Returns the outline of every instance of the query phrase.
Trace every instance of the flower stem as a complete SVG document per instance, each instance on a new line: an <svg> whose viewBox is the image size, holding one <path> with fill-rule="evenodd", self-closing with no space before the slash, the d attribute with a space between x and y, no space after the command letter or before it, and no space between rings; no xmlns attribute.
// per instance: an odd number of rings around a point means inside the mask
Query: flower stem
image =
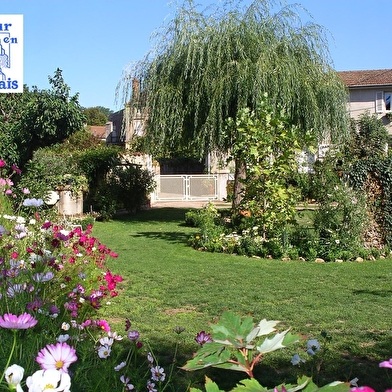
<svg viewBox="0 0 392 392"><path fill-rule="evenodd" d="M3 380L5 375L5 373L10 364L12 356L16 346L16 336L17 330L15 329L13 329L13 343L8 359L5 367L0 379L0 385Z"/></svg>

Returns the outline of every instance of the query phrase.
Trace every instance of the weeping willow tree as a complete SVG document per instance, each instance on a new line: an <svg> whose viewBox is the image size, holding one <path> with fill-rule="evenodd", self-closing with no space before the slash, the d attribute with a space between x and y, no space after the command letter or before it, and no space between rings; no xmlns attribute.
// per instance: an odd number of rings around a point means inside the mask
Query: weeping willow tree
<svg viewBox="0 0 392 392"><path fill-rule="evenodd" d="M236 133L226 126L228 118L236 118L238 112L243 108L255 109L266 92L271 103L284 107L291 122L302 129L303 134L312 134L315 141L335 140L343 136L347 130L346 105L347 95L345 87L332 67L328 50L327 33L322 27L314 23L302 23L300 15L308 13L299 4L288 6L273 0L254 0L249 6L244 6L242 1L225 1L221 7L209 7L199 12L192 0L188 0L178 7L173 18L155 34L155 48L140 61L133 64L120 82L119 89L127 105L147 109L146 139L151 153L168 156L176 152L185 150L201 157L212 151L229 154ZM236 162L236 174L240 176L241 162ZM138 89L134 89L136 79Z"/></svg>

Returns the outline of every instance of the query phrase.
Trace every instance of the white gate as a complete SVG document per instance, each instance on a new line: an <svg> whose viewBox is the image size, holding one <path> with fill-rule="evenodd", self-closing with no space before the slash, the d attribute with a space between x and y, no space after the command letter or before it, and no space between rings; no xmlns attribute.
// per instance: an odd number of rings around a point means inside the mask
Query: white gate
<svg viewBox="0 0 392 392"><path fill-rule="evenodd" d="M157 185L154 196L155 201L185 201L198 200L203 201L214 200L218 200L218 191L217 187L218 177L217 175L158 175L155 177Z"/></svg>

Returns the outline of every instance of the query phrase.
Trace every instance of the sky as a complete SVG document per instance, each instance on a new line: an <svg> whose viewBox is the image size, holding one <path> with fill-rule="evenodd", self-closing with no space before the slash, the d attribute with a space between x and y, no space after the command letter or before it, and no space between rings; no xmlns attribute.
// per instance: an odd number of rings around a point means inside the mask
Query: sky
<svg viewBox="0 0 392 392"><path fill-rule="evenodd" d="M116 88L128 64L142 59L152 46L151 36L153 32L167 22L176 10L169 0L0 0L0 14L24 14L24 84L44 89L49 87L48 77L53 76L56 69L61 69L65 81L71 89L71 95L79 93L79 103L84 107L102 106L115 111L122 109L121 98L116 101ZM383 0L286 0L287 4L299 3L312 15L302 19L303 22L310 21L321 25L329 31L329 51L336 71L392 68L392 58L388 20L390 16ZM194 4L200 4L200 10L211 4L219 4L221 0L194 0ZM243 0L242 5L248 5L252 0Z"/></svg>

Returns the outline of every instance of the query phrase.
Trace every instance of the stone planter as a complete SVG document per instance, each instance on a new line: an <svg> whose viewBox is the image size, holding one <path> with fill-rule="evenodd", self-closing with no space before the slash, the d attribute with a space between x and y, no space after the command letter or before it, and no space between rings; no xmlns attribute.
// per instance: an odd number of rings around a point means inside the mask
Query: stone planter
<svg viewBox="0 0 392 392"><path fill-rule="evenodd" d="M83 214L83 191L76 192L72 192L63 188L62 190L58 190L59 195L59 199L58 210L60 215L79 215Z"/></svg>

